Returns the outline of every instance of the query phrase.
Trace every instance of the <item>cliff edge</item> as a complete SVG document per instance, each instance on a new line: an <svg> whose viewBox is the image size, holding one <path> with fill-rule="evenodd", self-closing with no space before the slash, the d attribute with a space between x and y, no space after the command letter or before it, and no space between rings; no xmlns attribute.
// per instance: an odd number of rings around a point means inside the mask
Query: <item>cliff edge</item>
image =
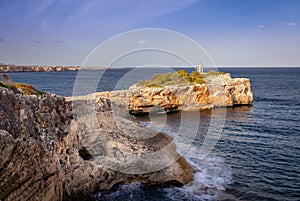
<svg viewBox="0 0 300 201"><path fill-rule="evenodd" d="M133 117L129 113L137 115L146 114L152 111L155 106L159 106L167 112L185 110L206 109L217 107L251 104L253 100L249 79L241 78L231 78L229 74L225 74L211 77L207 83L181 86L149 87L135 86L128 90L95 93L87 96L67 98L47 94L27 95L21 90L5 86L0 88L0 200L83 200L93 193L110 190L113 186L123 183L142 182L150 184L173 184L180 185L192 182L194 170L176 151L176 146L170 136L150 129L132 121Z"/></svg>
<svg viewBox="0 0 300 201"><path fill-rule="evenodd" d="M0 200L52 200L84 200L91 194L111 189L115 185L122 183L141 182L152 184L184 184L193 180L193 169L176 151L176 147L169 136L133 123L127 124L128 129L135 125L135 132L151 136L137 140L137 138L126 133L116 125L112 115L110 99L98 98L97 102L84 99L73 101L67 101L62 97L47 94L39 96L33 95L23 95L6 88L0 87L0 168ZM163 166L159 169L150 169L154 164L149 160L141 160L144 164L139 165L138 157L157 152L164 148L165 155L160 155L157 160L163 161L167 158L175 158L174 162ZM92 105L94 109L92 112L98 120L92 130L87 129L87 124L92 123L89 112L81 111L85 114L79 117L73 114L74 106L79 108L87 104ZM86 141L90 142L101 139L102 144L94 143L88 145L96 145L97 154L92 153L86 145ZM126 128L126 120L119 119L124 122ZM94 133L84 138L90 132ZM136 173L132 172L137 169Z"/></svg>
<svg viewBox="0 0 300 201"><path fill-rule="evenodd" d="M167 112L171 112L185 110L199 110L210 109L214 107L228 107L240 105L251 105L253 102L253 95L251 91L250 80L246 78L231 78L230 73L207 77L206 82L208 83L187 85L172 85L161 87L147 87L134 85L128 90L122 90L106 92L101 92L95 93L95 97L105 97L111 100L116 104L128 109L131 114L136 115L143 115L148 113L152 110L154 106L158 106L162 108Z"/></svg>

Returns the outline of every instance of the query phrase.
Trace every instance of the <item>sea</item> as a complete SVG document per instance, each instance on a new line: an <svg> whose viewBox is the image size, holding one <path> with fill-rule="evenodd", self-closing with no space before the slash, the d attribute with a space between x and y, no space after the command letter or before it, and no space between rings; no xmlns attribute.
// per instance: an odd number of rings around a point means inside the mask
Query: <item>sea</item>
<svg viewBox="0 0 300 201"><path fill-rule="evenodd" d="M180 187L164 186L148 186L140 183L126 184L115 187L113 191L91 195L90 200L151 200L175 201L184 200L188 201L225 200L274 201L300 201L300 68L220 68L219 71L228 72L235 78L249 78L251 82L251 87L254 97L253 105L223 108L216 108L206 111L184 113L179 112L166 115L166 122L162 125L154 121L160 117L146 116L138 117L138 121L146 126L159 130L179 139L192 133L195 134L186 152L181 153L190 163L196 171L194 175L194 182ZM15 81L34 85L37 89L63 96L72 96L74 89L74 83L81 74L81 84L88 84L92 75L70 71L64 72L32 72L8 73L10 78ZM97 91L107 91L119 89L126 89L139 80L148 79L155 73L173 71L179 69L144 69L127 68L123 69L109 69L93 74L99 76ZM218 113L222 113L222 125L219 129L220 134L209 154L204 157L199 154L204 141L209 133L209 129L214 126L213 121ZM183 118L192 119L199 119L196 129L194 125L188 126L184 133L179 133ZM178 142L178 152L182 151ZM195 69L184 69L190 72Z"/></svg>

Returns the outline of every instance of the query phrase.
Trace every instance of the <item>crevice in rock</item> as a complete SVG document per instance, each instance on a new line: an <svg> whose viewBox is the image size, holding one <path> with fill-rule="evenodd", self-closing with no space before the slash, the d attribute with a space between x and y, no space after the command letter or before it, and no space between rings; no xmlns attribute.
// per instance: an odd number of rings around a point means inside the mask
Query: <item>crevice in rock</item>
<svg viewBox="0 0 300 201"><path fill-rule="evenodd" d="M44 176L42 179L45 181L46 181L51 177L55 175L57 171L54 172Z"/></svg>
<svg viewBox="0 0 300 201"><path fill-rule="evenodd" d="M22 182L17 185L13 188L8 191L7 194L1 199L5 200L10 196L12 192L16 191L18 189L22 188L22 186L23 186L33 178L29 177L27 178Z"/></svg>
<svg viewBox="0 0 300 201"><path fill-rule="evenodd" d="M79 150L79 154L83 160L89 160L93 158L93 157L88 151L85 147L83 147Z"/></svg>
<svg viewBox="0 0 300 201"><path fill-rule="evenodd" d="M11 161L14 155L17 148L17 144L18 145L17 143L13 148L13 149L8 159L7 160L0 169L0 175L1 175L3 170L5 170Z"/></svg>

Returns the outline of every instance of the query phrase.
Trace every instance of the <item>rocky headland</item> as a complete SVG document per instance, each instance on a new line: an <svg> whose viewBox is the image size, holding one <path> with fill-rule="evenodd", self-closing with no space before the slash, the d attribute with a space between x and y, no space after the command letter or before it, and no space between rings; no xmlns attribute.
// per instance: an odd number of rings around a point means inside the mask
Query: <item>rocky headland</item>
<svg viewBox="0 0 300 201"><path fill-rule="evenodd" d="M0 157L0 200L52 200L84 200L91 194L108 190L118 184L136 182L143 182L149 184L173 184L178 185L187 183L193 180L193 168L176 151L176 147L171 137L163 133L159 133L135 123L120 119L130 130L133 126L136 132L149 136L143 139L138 139L134 136L129 135L117 126L113 118L111 108L111 101L105 98L98 98L97 102L83 99L73 102L67 101L62 97L47 94L41 95L22 95L21 90L16 91L0 86ZM97 144L97 158L85 145L87 140L95 140L101 137L102 144ZM83 111L84 115L79 117L73 114L74 107L80 107L86 105L93 105L94 111ZM164 155L153 156L154 158L139 161L134 158L141 158L145 155L155 153L164 148ZM88 131L87 126L92 120L90 112L95 113L97 121L93 129ZM158 168L150 168L158 162L163 165ZM121 169L117 167L122 164L129 165ZM82 137L92 132L86 139ZM98 160L102 155L106 160ZM168 163L170 158L174 159L172 163Z"/></svg>
<svg viewBox="0 0 300 201"><path fill-rule="evenodd" d="M177 153L175 145L171 137L166 134L155 131L132 121L134 117L130 114L139 115L150 113L154 106L159 106L168 112L184 110L207 109L219 106L232 106L252 103L253 99L249 79L239 78L234 79L228 74L215 77L206 84L199 84L188 86L170 86L159 88L135 86L128 90L95 93L86 96L66 98L48 94L26 95L19 89L11 88L6 85L0 86L0 189L0 200L85 200L90 194L109 190L116 185L124 183L143 182L149 184L172 185L182 185L192 181L194 171L184 158Z"/></svg>
<svg viewBox="0 0 300 201"><path fill-rule="evenodd" d="M107 92L101 92L93 94L96 98L105 97L111 100L116 104L128 109L129 113L136 115L142 115L147 114L151 111L155 112L152 108L158 109L155 105L160 107L167 112L174 112L184 110L201 110L210 109L214 107L228 107L242 105L251 105L253 102L253 96L250 85L250 80L246 78L231 78L230 73L222 74L208 78L208 83L200 84L177 86L172 85L161 87L146 87L133 85L129 90L122 90Z"/></svg>

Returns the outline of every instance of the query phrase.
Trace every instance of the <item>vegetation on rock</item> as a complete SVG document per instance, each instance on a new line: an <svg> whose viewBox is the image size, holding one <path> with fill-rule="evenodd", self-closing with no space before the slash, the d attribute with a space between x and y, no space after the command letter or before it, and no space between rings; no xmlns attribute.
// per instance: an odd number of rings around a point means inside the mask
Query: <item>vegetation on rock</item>
<svg viewBox="0 0 300 201"><path fill-rule="evenodd" d="M193 73L188 73L184 70L179 70L179 71L171 73L161 74L156 74L149 80L143 80L138 82L136 86L155 87L162 87L172 85L180 85L180 86L184 85L205 84L207 80L205 80L207 76L216 76L221 74L225 74L222 72L217 72L212 70L206 73L202 73L195 71L191 72Z"/></svg>
<svg viewBox="0 0 300 201"><path fill-rule="evenodd" d="M4 78L0 79L0 87L3 87L13 91L16 93L22 93L24 95L41 95L46 94L46 92L40 91L36 89L31 85L30 84L26 84L14 82L10 80L7 74L3 74L2 77Z"/></svg>

